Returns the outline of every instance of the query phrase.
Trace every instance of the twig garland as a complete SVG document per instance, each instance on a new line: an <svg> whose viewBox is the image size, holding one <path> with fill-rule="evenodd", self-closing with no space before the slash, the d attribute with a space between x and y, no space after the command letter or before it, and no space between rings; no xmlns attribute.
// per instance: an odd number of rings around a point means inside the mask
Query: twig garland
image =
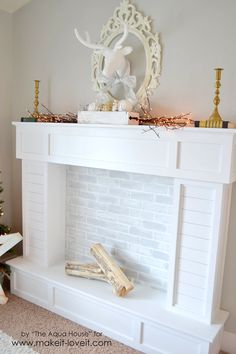
<svg viewBox="0 0 236 354"><path fill-rule="evenodd" d="M157 127L161 127L163 126L167 129L172 129L170 130L182 128L192 123L193 122L191 118L190 117L190 113L182 113L178 115L169 117L165 116L152 116L151 111L150 101L148 97L147 98L147 108L141 105L141 109L143 113L143 117L139 117L139 124L142 125L148 125L149 129L144 131L153 130L154 132L156 125Z"/></svg>
<svg viewBox="0 0 236 354"><path fill-rule="evenodd" d="M42 104L41 104L43 108L47 110L48 113L42 113L36 114L38 113L32 113L28 110L29 115L37 120L37 122L54 123L77 123L77 115L73 113L69 112L65 114L55 114L50 111L47 107Z"/></svg>

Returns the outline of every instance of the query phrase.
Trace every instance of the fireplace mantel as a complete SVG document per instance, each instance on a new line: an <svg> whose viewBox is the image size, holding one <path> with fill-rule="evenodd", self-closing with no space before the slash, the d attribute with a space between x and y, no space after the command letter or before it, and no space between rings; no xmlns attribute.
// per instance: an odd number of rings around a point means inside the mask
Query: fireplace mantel
<svg viewBox="0 0 236 354"><path fill-rule="evenodd" d="M78 165L92 167L166 176L224 183L231 183L236 180L236 131L232 129L208 129L186 128L172 131L161 128L156 129L160 137L159 139L153 131L144 132L149 127L137 126L127 126L75 124L25 123L13 123L17 128L17 158L51 162L62 164Z"/></svg>
<svg viewBox="0 0 236 354"><path fill-rule="evenodd" d="M11 290L15 294L84 325L108 335L146 353L195 354L218 354L220 347L223 329L228 313L220 309L220 301L226 248L232 184L236 179L236 131L229 129L209 129L187 128L171 131L159 128L156 133L144 126L125 126L69 124L27 123L16 123L16 158L22 159L23 219L24 253L22 258L18 258L9 262L12 268ZM137 286L132 294L123 299L114 297L104 284L83 279L70 278L64 274L65 248L65 229L66 165L83 166L104 169L170 177L174 178L173 218L170 262L167 295L160 291ZM31 220L32 207L41 223Z"/></svg>

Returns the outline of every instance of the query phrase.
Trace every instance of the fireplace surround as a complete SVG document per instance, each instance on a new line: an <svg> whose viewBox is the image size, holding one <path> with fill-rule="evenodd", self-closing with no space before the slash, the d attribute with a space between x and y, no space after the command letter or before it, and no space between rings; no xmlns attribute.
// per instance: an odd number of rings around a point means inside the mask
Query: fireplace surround
<svg viewBox="0 0 236 354"><path fill-rule="evenodd" d="M98 331L146 353L201 354L214 354L219 353L223 329L228 313L220 309L221 291L226 247L232 183L236 180L236 139L234 130L186 128L182 130L170 131L159 128L160 139L151 131L145 134L142 126L120 126L64 124L13 123L16 127L16 154L22 161L23 231L23 256L8 262L12 268L11 291L17 295L88 327ZM118 298L113 295L108 285L95 281L69 277L64 274L66 213L66 171L68 165L155 176L163 176L173 178L173 206L167 292L161 291L142 284L137 284L134 291L124 298Z"/></svg>

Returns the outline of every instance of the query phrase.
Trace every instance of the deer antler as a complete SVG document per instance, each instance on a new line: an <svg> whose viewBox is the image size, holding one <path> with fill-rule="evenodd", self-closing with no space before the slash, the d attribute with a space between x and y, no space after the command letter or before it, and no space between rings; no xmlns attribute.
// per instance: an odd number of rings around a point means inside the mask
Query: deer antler
<svg viewBox="0 0 236 354"><path fill-rule="evenodd" d="M92 49L99 50L104 50L106 47L102 45L96 44L91 43L90 38L88 32L86 32L86 39L83 39L80 35L77 29L75 27L74 32L79 42L85 46Z"/></svg>
<svg viewBox="0 0 236 354"><path fill-rule="evenodd" d="M124 31L122 36L116 43L114 47L114 49L120 49L122 47L122 43L124 42L128 35L128 27L126 23L124 23Z"/></svg>

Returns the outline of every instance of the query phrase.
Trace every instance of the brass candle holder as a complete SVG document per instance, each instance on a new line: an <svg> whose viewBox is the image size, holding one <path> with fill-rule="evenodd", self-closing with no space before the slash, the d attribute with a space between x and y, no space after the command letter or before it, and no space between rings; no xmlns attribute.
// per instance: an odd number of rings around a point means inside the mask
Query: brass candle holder
<svg viewBox="0 0 236 354"><path fill-rule="evenodd" d="M216 74L216 81L215 86L216 88L214 100L213 100L215 107L213 111L213 112L209 118L209 122L210 122L215 125L220 124L221 124L223 120L222 119L218 111L218 106L220 102L220 98L219 98L221 83L220 84L222 68L215 68Z"/></svg>
<svg viewBox="0 0 236 354"><path fill-rule="evenodd" d="M39 91L39 84L40 80L34 80L35 84L35 93L34 106L34 110L33 115L35 116L39 116L40 114L38 110L39 100L38 101Z"/></svg>

